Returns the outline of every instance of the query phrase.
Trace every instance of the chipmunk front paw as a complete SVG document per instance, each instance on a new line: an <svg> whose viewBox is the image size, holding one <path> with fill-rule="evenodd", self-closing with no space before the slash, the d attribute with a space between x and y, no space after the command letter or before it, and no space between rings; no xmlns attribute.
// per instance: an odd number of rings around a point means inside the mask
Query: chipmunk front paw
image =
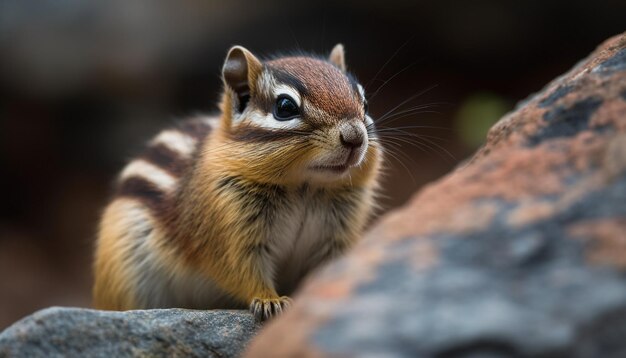
<svg viewBox="0 0 626 358"><path fill-rule="evenodd" d="M255 317L259 321L264 321L269 319L280 314L287 308L291 306L292 300L288 296L283 296L278 298L254 298L250 305L250 310Z"/></svg>

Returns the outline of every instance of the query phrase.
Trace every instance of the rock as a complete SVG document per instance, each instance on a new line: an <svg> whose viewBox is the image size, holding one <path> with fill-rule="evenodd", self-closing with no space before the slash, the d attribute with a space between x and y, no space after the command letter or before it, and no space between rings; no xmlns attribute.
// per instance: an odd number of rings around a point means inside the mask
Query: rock
<svg viewBox="0 0 626 358"><path fill-rule="evenodd" d="M591 56L521 104L491 129L485 145L471 159L442 179L423 189L404 207L382 218L350 254L321 270L304 285L290 311L266 327L250 344L247 357L273 356L456 357L626 357L626 33L606 41Z"/></svg>
<svg viewBox="0 0 626 358"><path fill-rule="evenodd" d="M200 311L177 309L143 310L122 312L102 311L86 309L53 307L39 311L15 323L0 334L0 357L114 357L137 356L166 357L234 357L239 356L245 345L254 334L258 327L251 315L244 311Z"/></svg>

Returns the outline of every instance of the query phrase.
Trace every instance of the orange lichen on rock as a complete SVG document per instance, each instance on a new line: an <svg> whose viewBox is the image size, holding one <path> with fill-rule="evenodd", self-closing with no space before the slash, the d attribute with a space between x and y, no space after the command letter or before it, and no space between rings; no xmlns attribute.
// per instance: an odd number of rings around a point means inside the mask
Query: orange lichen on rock
<svg viewBox="0 0 626 358"><path fill-rule="evenodd" d="M570 231L571 235L588 241L589 248L588 257L589 261L595 264L599 264L626 269L626 216L619 218L606 218L581 222L571 226Z"/></svg>
<svg viewBox="0 0 626 358"><path fill-rule="evenodd" d="M522 203L508 215L507 220L508 224L514 227L520 227L536 221L548 218L553 215L556 209L555 202L530 200Z"/></svg>
<svg viewBox="0 0 626 358"><path fill-rule="evenodd" d="M603 169L609 180L611 180L626 172L626 133L622 133L613 138L608 145L604 154ZM623 117L626 118L626 113Z"/></svg>
<svg viewBox="0 0 626 358"><path fill-rule="evenodd" d="M309 344L308 343L310 336L314 331L316 327L322 324L325 321L318 316L307 314L305 308L306 300L300 302L296 302L291 308L289 312L282 315L280 320L271 321L267 323L262 332L264 339L253 339L246 349L244 356L257 357L263 358L286 357L319 358L327 356ZM282 331L281 327L290 327L287 332Z"/></svg>
<svg viewBox="0 0 626 358"><path fill-rule="evenodd" d="M314 274L300 291L291 310L260 333L248 350L248 356L315 356L386 355L439 356L492 353L496 343L501 355L550 356L557 352L577 352L581 344L590 356L606 356L601 330L589 329L590 317L595 320L609 312L626 312L626 286L621 274L626 267L626 33L606 41L594 53L505 116L489 131L485 145L471 158L448 175L422 189L405 206L382 217L349 254ZM567 327L567 343L554 327ZM611 292L611 300L604 299L603 292Z"/></svg>
<svg viewBox="0 0 626 358"><path fill-rule="evenodd" d="M515 150L494 152L489 155L489 161L484 160L467 166L456 171L436 183L425 188L401 211L390 214L375 227L368 236L381 237L392 240L413 235L423 235L435 232L467 233L485 228L498 210L497 206L488 202L491 198L510 202L561 193L564 189L563 179L569 175L574 174L574 170L564 165L564 157L569 161L581 161L589 148L572 146L565 140L560 143L543 144L532 148L520 147Z"/></svg>

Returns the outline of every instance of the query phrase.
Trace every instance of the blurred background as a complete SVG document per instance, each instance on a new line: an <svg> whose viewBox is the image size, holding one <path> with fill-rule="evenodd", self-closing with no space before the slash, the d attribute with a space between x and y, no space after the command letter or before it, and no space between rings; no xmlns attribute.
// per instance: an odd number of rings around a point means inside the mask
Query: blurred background
<svg viewBox="0 0 626 358"><path fill-rule="evenodd" d="M489 126L518 102L570 68L606 38L626 30L626 1L591 2L570 0L508 2L496 0L470 1L367 1L216 1L198 0L160 1L0 0L0 266L0 329L39 308L54 305L90 306L91 259L98 217L110 193L112 180L125 162L158 130L190 114L215 111L221 85L219 71L228 47L239 43L260 56L297 49L327 54L335 43L342 42L346 47L348 67L368 89L371 115L378 118L411 97L418 95L397 109L398 116L387 126L406 129L422 136L420 144L395 139L394 158L390 157L384 185L384 211L403 204L421 186L445 174L479 147Z"/></svg>

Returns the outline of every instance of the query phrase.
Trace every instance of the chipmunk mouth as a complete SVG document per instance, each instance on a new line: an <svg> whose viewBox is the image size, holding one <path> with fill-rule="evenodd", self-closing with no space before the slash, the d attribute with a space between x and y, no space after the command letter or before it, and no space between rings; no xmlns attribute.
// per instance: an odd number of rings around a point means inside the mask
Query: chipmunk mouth
<svg viewBox="0 0 626 358"><path fill-rule="evenodd" d="M348 170L350 168L349 167L346 162L346 164L340 165L321 165L313 166L312 169L318 171L323 171L330 172L338 174L340 174Z"/></svg>
<svg viewBox="0 0 626 358"><path fill-rule="evenodd" d="M352 167L356 166L360 161L357 154L353 149L347 156L343 164L316 164L310 168L315 171L328 172L336 174L342 174L348 171Z"/></svg>

